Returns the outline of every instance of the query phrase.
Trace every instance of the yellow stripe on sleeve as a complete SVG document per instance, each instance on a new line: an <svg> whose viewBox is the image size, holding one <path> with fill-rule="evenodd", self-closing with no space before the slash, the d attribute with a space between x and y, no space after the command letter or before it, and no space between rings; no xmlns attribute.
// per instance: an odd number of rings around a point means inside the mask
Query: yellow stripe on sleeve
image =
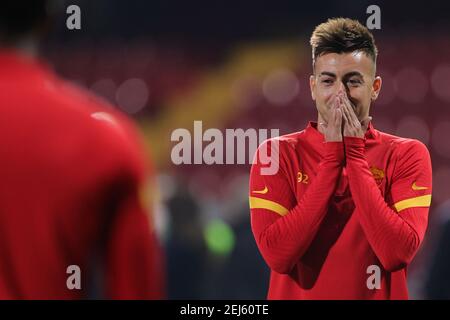
<svg viewBox="0 0 450 320"><path fill-rule="evenodd" d="M249 197L250 209L266 209L274 212L282 216L286 215L289 211L283 206L275 202L268 200L255 197Z"/></svg>
<svg viewBox="0 0 450 320"><path fill-rule="evenodd" d="M425 195L408 199L397 202L394 206L397 212L399 212L405 209L415 207L429 207L431 203L431 194L429 195Z"/></svg>

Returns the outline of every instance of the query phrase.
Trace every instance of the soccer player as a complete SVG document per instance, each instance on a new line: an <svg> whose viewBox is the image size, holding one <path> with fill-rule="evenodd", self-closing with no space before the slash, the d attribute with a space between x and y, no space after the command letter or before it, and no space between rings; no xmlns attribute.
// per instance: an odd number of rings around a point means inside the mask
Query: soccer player
<svg viewBox="0 0 450 320"><path fill-rule="evenodd" d="M371 102L379 96L382 80L376 73L377 49L372 35L360 22L337 17L317 26L312 35L313 74L310 78L311 93L318 111L318 123L310 122L305 130L267 141L260 147L251 170L249 190L252 228L259 250L272 271L268 299L408 299L407 267L415 255L424 237L431 198L431 163L428 149L419 141L386 134L375 129L369 114ZM266 163L260 159L263 151L267 149L272 161L279 160L279 170L273 175L261 174Z"/></svg>
<svg viewBox="0 0 450 320"><path fill-rule="evenodd" d="M72 299L85 298L128 299L159 299L164 295L161 254L150 220L150 216L141 197L147 174L136 130L129 120L98 99L60 79L36 57L37 41L48 20L47 0L21 1L0 1L0 248L0 299Z"/></svg>

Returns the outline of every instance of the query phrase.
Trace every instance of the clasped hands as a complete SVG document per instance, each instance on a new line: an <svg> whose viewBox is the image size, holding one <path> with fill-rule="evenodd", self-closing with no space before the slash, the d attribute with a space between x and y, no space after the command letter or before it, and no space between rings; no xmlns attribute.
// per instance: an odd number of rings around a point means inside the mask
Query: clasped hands
<svg viewBox="0 0 450 320"><path fill-rule="evenodd" d="M333 105L328 115L328 123L319 123L324 134L326 142L331 142L342 141L344 137L355 137L364 138L368 125L372 118L368 117L362 121L359 121L353 108L352 104L345 93L339 92L334 99Z"/></svg>

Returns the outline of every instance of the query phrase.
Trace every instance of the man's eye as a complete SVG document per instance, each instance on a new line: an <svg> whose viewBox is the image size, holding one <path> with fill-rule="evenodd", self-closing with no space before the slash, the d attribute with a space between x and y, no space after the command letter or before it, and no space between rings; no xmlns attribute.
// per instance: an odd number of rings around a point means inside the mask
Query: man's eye
<svg viewBox="0 0 450 320"><path fill-rule="evenodd" d="M330 84L333 82L331 79L325 79L321 81L323 82L321 83Z"/></svg>
<svg viewBox="0 0 450 320"><path fill-rule="evenodd" d="M361 81L356 79L352 79L347 82L352 85L357 85L361 84Z"/></svg>

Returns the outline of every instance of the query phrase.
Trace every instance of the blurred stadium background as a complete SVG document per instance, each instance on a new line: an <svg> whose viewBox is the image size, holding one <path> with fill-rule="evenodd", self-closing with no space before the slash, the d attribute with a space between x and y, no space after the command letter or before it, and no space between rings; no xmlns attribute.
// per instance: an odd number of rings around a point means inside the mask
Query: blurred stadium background
<svg viewBox="0 0 450 320"><path fill-rule="evenodd" d="M320 1L262 2L254 0L222 2L146 1L78 0L60 6L54 30L47 38L43 50L44 56L59 74L100 95L134 118L142 130L147 148L158 173L159 195L149 194L148 198L155 198L157 226L166 251L169 298L256 299L265 297L269 272L258 252L250 231L247 194L249 165L173 165L170 158L172 131L178 128L193 130L193 120L203 120L203 128L277 128L283 134L303 129L308 121L316 118L315 107L310 97L308 79L311 72L311 55L308 41L314 26L330 17L342 16L356 18L365 23L368 16L365 8L374 3L381 7L382 29L373 31L380 51L378 66L383 83L380 99L371 107L375 127L389 133L418 139L427 145L431 153L433 165L434 192L428 232L424 245L409 270L411 298L427 298L427 281L443 225L450 216L450 110L450 7L449 3L428 1L399 3L391 1ZM82 29L77 32L65 29L66 7L70 4L78 4L82 11Z"/></svg>

